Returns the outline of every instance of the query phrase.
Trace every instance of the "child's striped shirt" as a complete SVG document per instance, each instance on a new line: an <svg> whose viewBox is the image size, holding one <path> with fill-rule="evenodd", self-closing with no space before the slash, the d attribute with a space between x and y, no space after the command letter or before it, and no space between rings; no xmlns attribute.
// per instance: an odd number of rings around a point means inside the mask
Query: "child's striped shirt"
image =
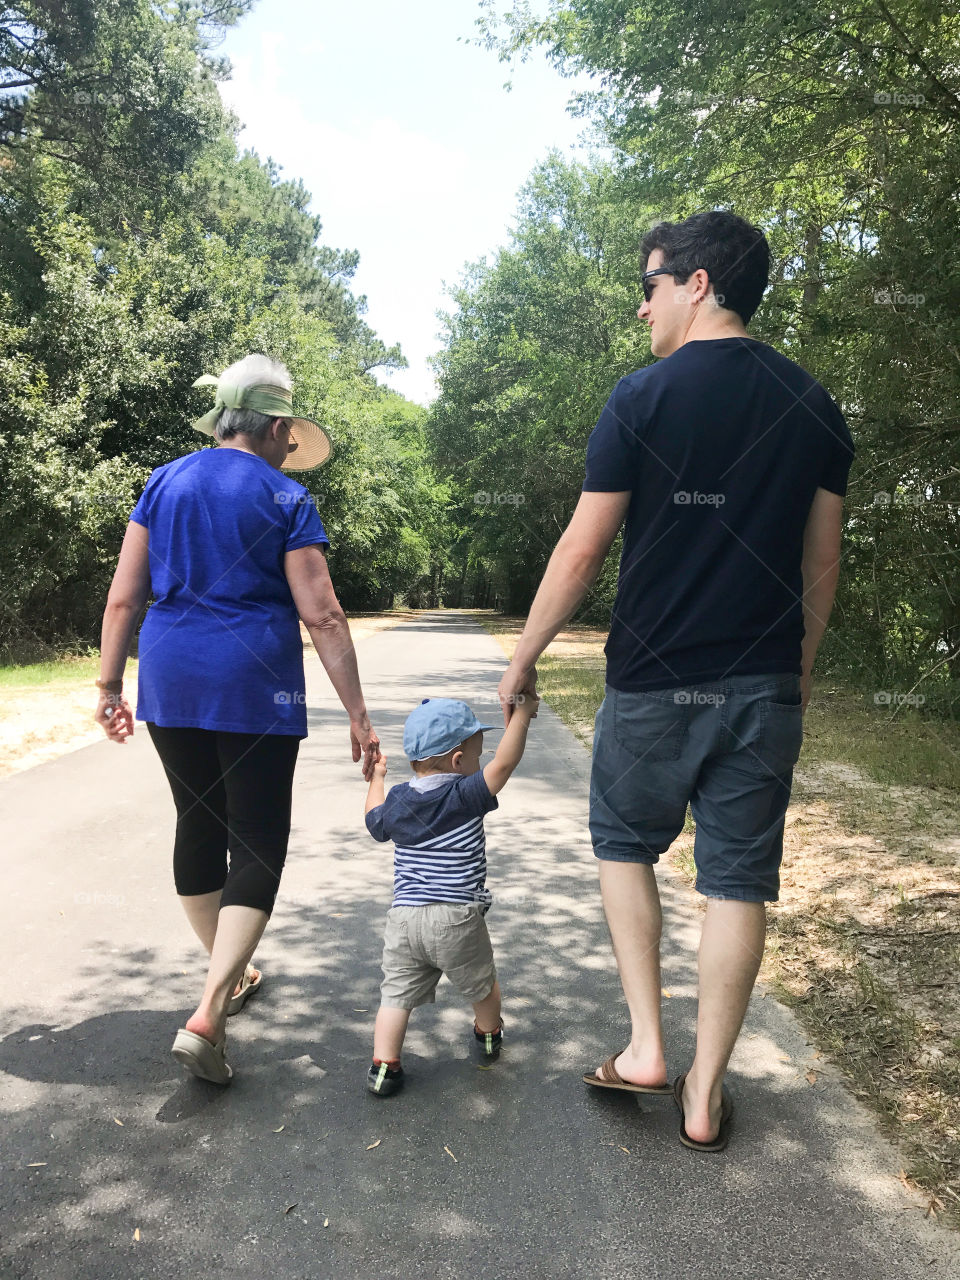
<svg viewBox="0 0 960 1280"><path fill-rule="evenodd" d="M383 803L366 814L367 829L379 841L394 840L394 906L415 906L438 902L490 903L493 895L485 888L486 866L483 816L498 807L498 802L488 789L481 770L472 775L436 774L392 787Z"/></svg>

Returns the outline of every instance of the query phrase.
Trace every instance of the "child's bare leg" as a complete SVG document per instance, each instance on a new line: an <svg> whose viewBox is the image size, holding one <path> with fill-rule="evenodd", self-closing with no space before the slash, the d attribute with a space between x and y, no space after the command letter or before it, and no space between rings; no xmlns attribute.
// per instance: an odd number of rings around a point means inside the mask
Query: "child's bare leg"
<svg viewBox="0 0 960 1280"><path fill-rule="evenodd" d="M495 1032L500 1028L501 1012L501 992L498 980L496 980L489 994L483 1000L473 1004L476 1026L479 1031L483 1033Z"/></svg>
<svg viewBox="0 0 960 1280"><path fill-rule="evenodd" d="M375 1024L373 1058L382 1062L391 1062L400 1058L404 1039L411 1011L412 1010L382 1005L378 1012Z"/></svg>

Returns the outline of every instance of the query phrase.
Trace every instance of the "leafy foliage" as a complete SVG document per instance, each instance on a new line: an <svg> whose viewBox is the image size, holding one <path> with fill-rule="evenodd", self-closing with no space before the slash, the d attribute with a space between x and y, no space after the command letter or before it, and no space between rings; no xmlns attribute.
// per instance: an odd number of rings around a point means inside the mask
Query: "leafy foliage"
<svg viewBox="0 0 960 1280"><path fill-rule="evenodd" d="M680 218L704 208L728 207L765 227L773 253L773 284L753 325L755 333L811 369L842 404L859 448L848 500L848 535L836 619L825 640L827 662L879 687L905 688L926 679L932 695L952 704L960 645L956 582L960 461L960 280L951 266L960 230L960 15L933 0L873 0L867 5L819 0L702 0L693 8L676 0L554 0L538 13L526 2L499 18L495 0L487 0L480 37L508 60L540 44L563 72L590 72L598 88L579 96L579 109L598 122L616 157L604 178L607 204L634 210L645 221ZM453 321L443 397L479 425L489 419L489 401L457 374L464 330ZM571 328L578 333L592 301L607 298L600 278L581 277L586 293L572 296L563 270L554 275L553 295L560 306L574 304ZM483 318L474 340L494 368L494 352L517 350L494 324ZM520 233L518 272L533 266L554 232L545 226L536 243ZM489 278L506 267L502 255L493 271L471 277L460 303L465 322ZM557 361L564 360L542 286L537 293L545 343ZM515 558L542 556L538 538L514 548ZM560 377L571 391L578 381L567 369ZM607 390L622 369L612 359ZM574 435L580 440L585 426L573 413ZM597 210L604 201L591 193L584 204ZM627 248L623 263L637 273Z"/></svg>
<svg viewBox="0 0 960 1280"><path fill-rule="evenodd" d="M579 493L586 440L615 381L645 359L635 318L642 212L620 200L615 174L609 166L570 164L555 154L538 167L524 190L513 242L490 264L475 264L453 296L457 311L446 317L447 347L437 360L441 395L431 414L430 433L437 466L455 482L461 531L453 550L463 584L480 603L497 603L514 614L528 607L553 546L571 514ZM599 595L605 599L611 582L605 580Z"/></svg>
<svg viewBox="0 0 960 1280"><path fill-rule="evenodd" d="M424 454L423 411L379 387L370 371L406 363L397 347L387 348L363 320L364 303L350 288L358 256L320 243L321 224L301 183L281 180L275 165L236 151L235 122L224 114L215 82L226 68L209 52L223 26L238 20L250 4L192 0L160 5L141 0L43 1L0 9L0 534L0 648L9 653L93 641L127 516L150 469L203 444L188 423L209 407L209 397L191 389L194 380L255 349L290 365L299 410L328 424L337 449L327 469L308 476L332 535L331 569L347 607L390 604L395 594L427 593L446 554L445 493Z"/></svg>

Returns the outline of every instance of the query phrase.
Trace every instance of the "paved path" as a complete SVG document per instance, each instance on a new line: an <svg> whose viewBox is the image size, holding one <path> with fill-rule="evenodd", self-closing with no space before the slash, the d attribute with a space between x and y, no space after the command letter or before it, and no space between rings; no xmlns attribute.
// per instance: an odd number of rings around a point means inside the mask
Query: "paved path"
<svg viewBox="0 0 960 1280"><path fill-rule="evenodd" d="M4 941L0 1111L3 1127L0 1275L60 1280L182 1276L185 1270L222 1277L382 1278L488 1276L614 1280L816 1280L938 1280L959 1274L955 1237L929 1223L895 1178L901 1161L827 1068L813 1087L803 1078L811 1053L793 1018L771 998L755 997L731 1078L740 1105L734 1142L724 1157L707 1158L680 1147L673 1103L589 1092L578 1076L624 1042L625 1022L585 833L589 755L546 706L534 725L526 758L487 824L494 906L489 918L505 993L508 1047L496 1068L481 1071L468 1060L470 1017L443 984L438 1005L415 1013L405 1057L410 1086L394 1100L374 1100L363 1087L378 993L381 926L392 882L389 853L366 836L361 817L365 788L346 751L346 723L313 663L309 736L299 763L290 858L277 910L258 956L266 974L264 991L229 1027L236 1082L226 1091L185 1077L168 1050L199 990L198 950L176 904L169 871L173 808L157 758L143 730L124 748L103 742L0 783L5 849L0 924ZM482 715L491 715L503 656L495 641L461 616L435 614L371 637L359 645L365 688L397 782L405 776L399 736L404 715L424 694L467 696ZM674 1070L689 1059L694 1021L696 902L686 887L667 881L666 1016Z"/></svg>

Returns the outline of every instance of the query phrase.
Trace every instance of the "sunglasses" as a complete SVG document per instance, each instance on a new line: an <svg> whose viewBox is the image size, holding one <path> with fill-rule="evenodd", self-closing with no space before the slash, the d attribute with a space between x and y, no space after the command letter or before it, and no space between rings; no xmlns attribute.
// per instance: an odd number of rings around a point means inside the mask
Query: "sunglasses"
<svg viewBox="0 0 960 1280"><path fill-rule="evenodd" d="M652 278L664 274L672 275L675 273L669 269L661 267L650 271L644 272L641 276L641 283L645 301L649 303L651 300L653 292L653 285L649 283Z"/></svg>

